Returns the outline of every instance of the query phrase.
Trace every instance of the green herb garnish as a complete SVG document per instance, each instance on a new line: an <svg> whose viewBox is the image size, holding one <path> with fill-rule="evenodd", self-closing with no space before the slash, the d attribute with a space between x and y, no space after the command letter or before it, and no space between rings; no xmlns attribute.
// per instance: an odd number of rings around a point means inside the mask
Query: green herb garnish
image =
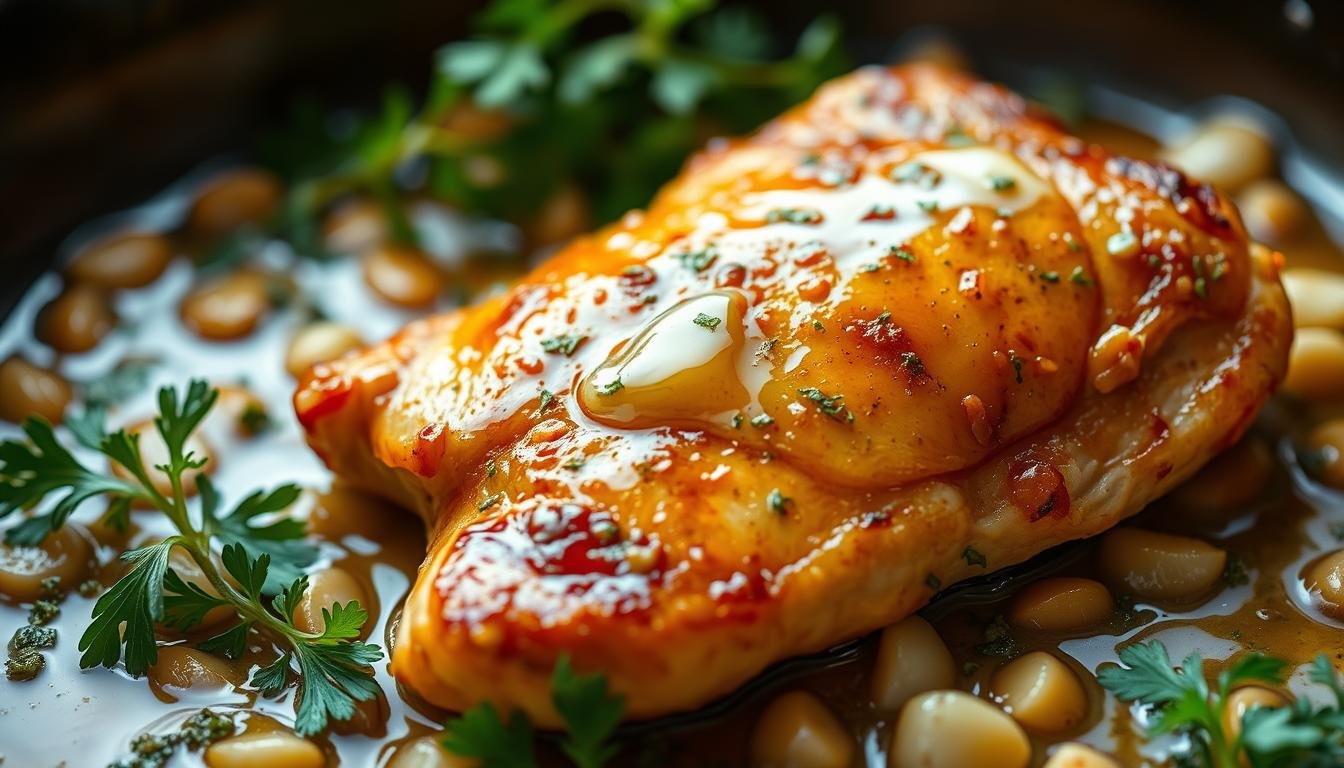
<svg viewBox="0 0 1344 768"><path fill-rule="evenodd" d="M908 263L913 263L915 259L914 253L907 248L902 246L889 246L888 254L892 256Z"/></svg>
<svg viewBox="0 0 1344 768"><path fill-rule="evenodd" d="M703 313L698 313L693 320L694 324L706 328L713 332L721 323L723 319Z"/></svg>
<svg viewBox="0 0 1344 768"><path fill-rule="evenodd" d="M188 442L216 401L219 391L195 380L181 394L173 388L160 389L155 426L166 448L168 462L156 468L168 476L171 492L158 491L141 456L138 435L124 430L108 433L96 408L67 422L78 442L123 468L131 481L91 471L56 440L51 425L34 417L23 425L29 441L0 443L0 517L55 497L51 510L31 516L5 533L9 542L35 544L62 524L84 500L102 495L109 500L108 519L124 524L132 500L159 510L177 531L163 540L122 554L130 569L94 605L90 624L79 641L81 667L124 665L129 674L138 678L157 658L156 624L183 631L195 627L209 610L225 606L237 615L233 625L201 644L203 650L237 657L253 634L264 636L283 649L279 660L255 672L250 682L268 696L280 693L297 666L300 703L294 729L305 735L322 731L331 719L349 719L357 702L374 698L379 693L369 665L383 657L379 647L355 640L368 614L355 602L322 610L327 624L321 633L306 632L292 625L293 610L308 584L302 570L316 560L317 549L306 541L302 521L278 515L299 496L298 486L288 485L247 496L228 513L220 512L219 495L202 469L207 460L188 451ZM217 593L213 595L183 580L171 567L169 556L174 549L185 550ZM200 494L199 517L188 514L186 484L194 480Z"/></svg>
<svg viewBox="0 0 1344 768"><path fill-rule="evenodd" d="M825 415L835 420L850 423L854 422L854 415L848 408L841 403L844 395L827 395L815 386L798 389L799 394L808 400L816 404L818 410Z"/></svg>
<svg viewBox="0 0 1344 768"><path fill-rule="evenodd" d="M696 272L704 271L716 261L718 257L718 253L716 248L711 246L697 251L678 254L677 258L687 267Z"/></svg>
<svg viewBox="0 0 1344 768"><path fill-rule="evenodd" d="M605 678L601 674L579 675L574 672L567 657L561 656L554 669L551 681L552 702L565 724L565 732L559 748L577 768L601 768L615 757L618 748L610 740L624 712L625 699L610 692ZM480 760L483 768L536 768L534 732L526 716L515 711L505 720L488 701L475 706L446 723L442 743L451 753Z"/></svg>
<svg viewBox="0 0 1344 768"><path fill-rule="evenodd" d="M790 223L806 225L816 225L821 223L823 219L822 213L813 209L785 208L777 208L768 212L766 221L770 223Z"/></svg>
<svg viewBox="0 0 1344 768"><path fill-rule="evenodd" d="M584 335L562 335L541 340L542 349L546 352L551 353L557 353L569 356L573 354L577 349L588 337Z"/></svg>
<svg viewBox="0 0 1344 768"><path fill-rule="evenodd" d="M1242 715L1240 734L1233 735L1223 727L1231 692L1248 683L1282 687L1287 666L1283 660L1253 652L1227 663L1211 686L1205 676L1203 659L1194 652L1175 668L1160 641L1131 645L1118 652L1122 666L1105 667L1097 673L1098 683L1122 700L1153 708L1153 716L1148 722L1147 735L1181 734L1188 739L1188 746L1175 756L1180 764L1200 768L1236 768L1248 764L1256 768L1326 767L1344 764L1344 687L1327 657L1319 656L1310 668L1310 680L1329 689L1333 702L1317 707L1306 696L1283 708L1252 707Z"/></svg>

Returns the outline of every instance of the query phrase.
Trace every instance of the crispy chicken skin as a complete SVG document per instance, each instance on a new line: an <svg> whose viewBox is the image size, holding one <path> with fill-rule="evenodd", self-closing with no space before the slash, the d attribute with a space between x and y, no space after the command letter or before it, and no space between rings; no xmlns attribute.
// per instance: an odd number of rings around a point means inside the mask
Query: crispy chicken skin
<svg viewBox="0 0 1344 768"><path fill-rule="evenodd" d="M392 667L398 679L435 704L458 710L484 699L556 726L547 684L557 658L567 654L580 670L604 672L637 719L693 708L726 693L774 662L869 632L914 612L942 585L1018 562L1055 544L1102 532L1177 484L1241 435L1283 373L1292 330L1275 254L1250 243L1231 203L1169 167L1120 157L1071 137L1002 88L929 67L866 68L826 85L816 96L744 140L713 142L648 207L562 250L502 295L477 306L412 323L391 339L309 373L294 398L311 444L338 475L417 510L432 531L428 556L397 627Z"/></svg>

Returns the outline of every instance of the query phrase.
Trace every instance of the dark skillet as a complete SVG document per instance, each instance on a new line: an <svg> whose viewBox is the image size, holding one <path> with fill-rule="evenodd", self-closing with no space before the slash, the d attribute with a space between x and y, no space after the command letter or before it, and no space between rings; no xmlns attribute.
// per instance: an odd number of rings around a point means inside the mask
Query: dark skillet
<svg viewBox="0 0 1344 768"><path fill-rule="evenodd" d="M426 0L332 4L308 0L238 3L210 9L186 2L88 4L70 0L0 0L0 63L8 74L0 84L0 264L7 274L0 289L0 317L7 313L34 278L61 256L61 243L81 221L137 203L209 157L251 146L298 95L315 95L330 104L359 104L388 81L421 82L436 45L463 33L464 21L479 3L445 3ZM965 1L921 4L831 3L849 30L864 32L852 51L859 61L885 62L933 31L950 37L971 53L978 71L1030 95L1064 84L1076 89L1088 112L1162 136L1192 124L1209 111L1249 111L1273 131L1285 179L1313 203L1328 226L1344 228L1344 84L1344 6L1327 2L1185 3L1032 0L1010 4ZM624 726L627 738L693 727L794 676L851 661L863 647L861 640L780 664L729 696L691 714ZM987 600L1028 575L1053 570L1083 552L1068 544L1021 565L953 586L934 602ZM770 18L806 20L816 11L810 3L770 3Z"/></svg>

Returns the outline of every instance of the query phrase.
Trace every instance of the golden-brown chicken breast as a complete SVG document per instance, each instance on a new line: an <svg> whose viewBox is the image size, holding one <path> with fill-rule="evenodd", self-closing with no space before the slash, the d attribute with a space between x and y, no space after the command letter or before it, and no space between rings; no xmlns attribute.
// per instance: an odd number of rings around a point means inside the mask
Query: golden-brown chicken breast
<svg viewBox="0 0 1344 768"><path fill-rule="evenodd" d="M746 140L711 144L648 207L560 252L502 296L478 306L414 323L390 340L312 372L294 398L311 443L339 475L417 509L432 530L429 556L405 606L392 656L396 677L434 703L457 709L485 699L554 725L547 680L558 656L569 655L578 669L605 673L636 719L693 707L731 690L773 662L868 632L916 611L940 585L1020 561L1053 545L1102 531L1169 489L1242 433L1283 372L1291 329L1274 253L1250 246L1235 209L1219 194L1170 168L1121 157L1070 137L1003 89L931 68L873 68L844 77Z"/></svg>

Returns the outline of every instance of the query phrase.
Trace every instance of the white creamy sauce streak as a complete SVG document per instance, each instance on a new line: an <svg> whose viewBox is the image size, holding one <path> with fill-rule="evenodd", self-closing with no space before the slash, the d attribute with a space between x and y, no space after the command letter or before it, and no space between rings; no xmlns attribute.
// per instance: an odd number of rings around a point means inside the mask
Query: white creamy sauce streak
<svg viewBox="0 0 1344 768"><path fill-rule="evenodd" d="M825 301L832 304L847 297L846 283L865 268L891 256L889 248L909 241L952 213L946 227L954 233L970 222L971 206L985 206L1008 215L1029 207L1054 190L1012 155L994 148L976 147L920 152L889 177L868 173L853 184L831 188L767 191L748 195L740 219L762 221L763 226L733 229L721 213L702 215L697 230L684 241L648 262L661 276L686 273L677 261L687 250L714 247L721 263L754 264L766 249L825 248L841 277ZM725 426L762 414L758 395L772 373L759 351L766 339L756 324L754 307L747 306L737 319L725 291L686 296L673 291L677 303L665 309L666 297L658 303L661 311L589 373L578 390L582 410L609 426L696 421ZM809 350L801 345L787 350L785 372L799 366ZM821 218L816 224L770 219L782 210ZM814 317L816 305L800 300L792 316L797 324ZM714 331L695 322L701 314L723 321ZM898 170L908 167L915 172L905 179ZM788 283L793 287L807 276L802 274Z"/></svg>

